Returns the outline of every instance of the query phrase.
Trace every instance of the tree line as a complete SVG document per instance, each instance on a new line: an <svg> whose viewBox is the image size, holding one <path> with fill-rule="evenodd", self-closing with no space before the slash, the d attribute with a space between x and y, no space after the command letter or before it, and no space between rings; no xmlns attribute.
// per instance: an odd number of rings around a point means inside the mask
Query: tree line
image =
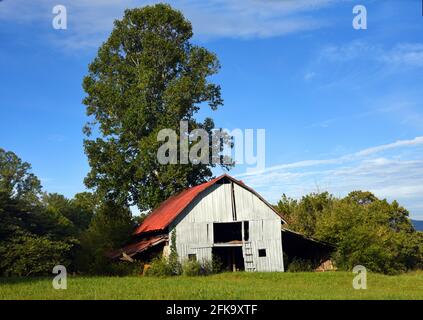
<svg viewBox="0 0 423 320"><path fill-rule="evenodd" d="M69 199L62 195L43 191L39 179L32 173L30 164L22 161L15 153L0 148L0 276L33 276L51 274L53 267L60 264L66 266L69 272L81 274L103 274L110 275L140 272L139 266L113 262L107 257L106 253L121 246L129 241L132 232L143 217L132 215L130 209L90 192L82 192ZM423 233L415 230L409 219L409 212L396 201L390 202L378 198L370 192L355 191L342 198L337 198L327 192L307 194L298 201L283 195L275 207L288 221L288 227L307 236L333 244L336 248L332 256L337 267L342 270L350 270L356 265L362 265L374 272L393 274L423 268Z"/></svg>
<svg viewBox="0 0 423 320"><path fill-rule="evenodd" d="M75 272L95 274L111 274L118 272L106 257L105 253L123 244L127 239L137 222L132 216L129 208L118 206L109 201L102 201L95 194L88 192L77 193L71 200L60 194L44 192L39 179L32 173L30 164L23 161L14 153L0 148L0 276L31 276L51 274L54 265L65 265L69 272Z"/></svg>
<svg viewBox="0 0 423 320"><path fill-rule="evenodd" d="M288 227L309 237L336 245L332 258L339 269L350 270L356 265L363 265L369 270L380 273L393 274L423 268L423 233L415 230L409 218L409 212L396 201L390 203L385 199L379 199L373 193L364 191L354 191L342 198L337 198L327 192L313 193L303 196L299 201L283 195L276 206L277 210L283 214L288 221Z"/></svg>

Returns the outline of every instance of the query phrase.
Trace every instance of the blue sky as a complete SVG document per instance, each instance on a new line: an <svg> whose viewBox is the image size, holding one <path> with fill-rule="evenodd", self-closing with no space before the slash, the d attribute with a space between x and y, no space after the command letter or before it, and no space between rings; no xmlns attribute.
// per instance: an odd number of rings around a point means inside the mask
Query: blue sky
<svg viewBox="0 0 423 320"><path fill-rule="evenodd" d="M221 72L213 79L221 85L225 105L215 112L204 108L198 117L212 116L218 126L230 129L264 128L266 132L266 169L255 173L247 172L245 165L237 166L231 173L253 187L274 203L283 193L296 198L308 192L327 190L340 197L355 189L365 189L390 200L397 199L410 210L412 218L423 219L423 20L420 0L380 0L376 1L352 0L279 0L219 0L197 1L169 1L193 22L195 42L217 53L222 65ZM47 191L62 193L70 197L84 189L83 179L89 169L82 147L82 127L87 119L81 101L84 95L80 84L98 47L111 31L113 20L122 16L124 9L144 5L155 1L69 0L41 0L32 2L23 0L2 0L0 4L0 147L13 151L30 163ZM66 5L68 15L68 30L52 29L52 8L58 4ZM352 8L358 4L366 5L368 13L368 30L354 30Z"/></svg>

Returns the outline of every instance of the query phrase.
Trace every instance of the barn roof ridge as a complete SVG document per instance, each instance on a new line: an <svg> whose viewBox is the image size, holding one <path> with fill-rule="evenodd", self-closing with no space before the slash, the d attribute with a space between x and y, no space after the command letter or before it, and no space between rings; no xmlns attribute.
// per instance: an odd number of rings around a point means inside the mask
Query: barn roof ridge
<svg viewBox="0 0 423 320"><path fill-rule="evenodd" d="M143 233L160 231L166 229L183 211L183 210L203 192L216 183L224 178L227 178L238 185L246 189L254 194L278 215L285 224L287 220L269 203L260 195L256 191L249 187L241 181L240 181L225 173L217 177L201 184L186 189L164 201L146 217L142 224L137 227L133 235L138 235Z"/></svg>

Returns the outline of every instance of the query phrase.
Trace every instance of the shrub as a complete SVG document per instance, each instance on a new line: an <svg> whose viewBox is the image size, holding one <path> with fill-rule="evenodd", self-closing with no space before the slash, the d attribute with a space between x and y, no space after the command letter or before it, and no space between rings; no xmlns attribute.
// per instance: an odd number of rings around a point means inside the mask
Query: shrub
<svg viewBox="0 0 423 320"><path fill-rule="evenodd" d="M290 272L307 272L314 271L315 267L315 263L313 261L305 259L298 258L294 258L288 265L288 269L286 269Z"/></svg>
<svg viewBox="0 0 423 320"><path fill-rule="evenodd" d="M54 241L46 237L37 236L29 234L21 234L8 241L0 242L0 274L8 276L27 276L51 274L52 270L55 265L63 265L68 266L70 262L68 258L72 245L61 241Z"/></svg>
<svg viewBox="0 0 423 320"><path fill-rule="evenodd" d="M168 263L170 268L173 275L178 275L183 273L182 266L180 262L179 261L179 257L177 252L176 243L176 232L174 229L171 233L171 237L170 254L167 260L167 264Z"/></svg>
<svg viewBox="0 0 423 320"><path fill-rule="evenodd" d="M144 263L137 261L131 262L121 261L119 262L115 262L110 265L110 275L117 276L123 276L138 275L142 274Z"/></svg>
<svg viewBox="0 0 423 320"><path fill-rule="evenodd" d="M148 276L164 277L176 275L175 270L173 267L172 263L169 263L169 260L163 257L157 257L152 260L150 266L146 271L145 275Z"/></svg>
<svg viewBox="0 0 423 320"><path fill-rule="evenodd" d="M165 259L168 266L172 275L179 275L183 273L183 270L182 265L179 261L177 256L170 255L169 258Z"/></svg>
<svg viewBox="0 0 423 320"><path fill-rule="evenodd" d="M215 274L219 273L223 271L223 265L219 258L213 256L212 260L203 260L203 262L202 266L205 271L206 274Z"/></svg>
<svg viewBox="0 0 423 320"><path fill-rule="evenodd" d="M214 274L222 271L222 264L216 259L208 260L204 260L200 262L195 260L185 260L182 264L174 259L161 257L156 257L158 258L153 259L149 267L146 271L144 275L149 276L163 277L179 275L192 276L197 276Z"/></svg>
<svg viewBox="0 0 423 320"><path fill-rule="evenodd" d="M209 275L218 273L222 271L222 263L216 258L211 259L213 260L203 259L201 262L189 260L185 261L182 266L184 276L185 275L190 276Z"/></svg>
<svg viewBox="0 0 423 320"><path fill-rule="evenodd" d="M195 260L186 260L182 265L183 275L190 276L197 276L205 274L204 271L206 271L202 268L202 264L199 262Z"/></svg>
<svg viewBox="0 0 423 320"><path fill-rule="evenodd" d="M206 259L202 261L200 265L201 267L201 274L204 275L208 275L212 274L217 273L215 270L213 262L213 260L206 260Z"/></svg>

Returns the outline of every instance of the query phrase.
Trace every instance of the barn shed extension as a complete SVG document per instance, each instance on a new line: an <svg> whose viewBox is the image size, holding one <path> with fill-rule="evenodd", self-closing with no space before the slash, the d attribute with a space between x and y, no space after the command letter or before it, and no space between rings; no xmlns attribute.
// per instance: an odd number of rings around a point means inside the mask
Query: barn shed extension
<svg viewBox="0 0 423 320"><path fill-rule="evenodd" d="M295 256L310 255L322 260L326 257L328 249L325 245L290 232L287 228L287 221L268 202L255 191L243 183L226 174L199 185L188 189L168 199L152 212L134 232L132 243L111 254L113 259L136 259L147 260L158 253L169 254L172 240L171 234L175 233L176 242L175 246L180 260L194 259L199 261L210 260L217 257L227 270L264 271L284 271L284 239L286 239L288 252L285 253L285 259L288 253L291 259ZM325 253L319 258L321 251Z"/></svg>

